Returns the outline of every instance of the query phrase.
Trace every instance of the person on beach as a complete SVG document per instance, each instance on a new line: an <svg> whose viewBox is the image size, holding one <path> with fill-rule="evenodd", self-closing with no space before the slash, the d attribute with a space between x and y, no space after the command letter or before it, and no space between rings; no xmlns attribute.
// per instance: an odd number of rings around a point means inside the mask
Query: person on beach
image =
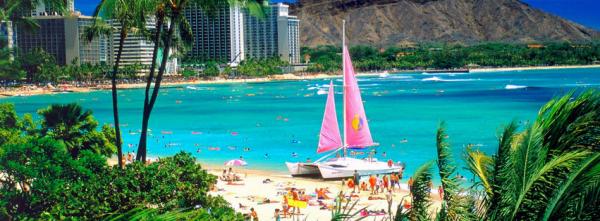
<svg viewBox="0 0 600 221"><path fill-rule="evenodd" d="M276 208L275 211L274 215L275 221L281 221L280 209L278 208Z"/></svg>
<svg viewBox="0 0 600 221"><path fill-rule="evenodd" d="M291 189L292 199L295 201L299 200L299 196L295 188L293 188ZM292 214L300 214L300 208L295 206L293 206L292 209Z"/></svg>
<svg viewBox="0 0 600 221"><path fill-rule="evenodd" d="M255 208L252 208L250 209L251 213L250 211L250 216L252 220L253 221L258 221L258 216L255 210L253 209Z"/></svg>
<svg viewBox="0 0 600 221"><path fill-rule="evenodd" d="M282 204L283 214L283 218L286 218L288 216L289 210L288 198L290 194L285 195L284 193L283 198Z"/></svg>
<svg viewBox="0 0 600 221"><path fill-rule="evenodd" d="M384 188L387 192L389 189L389 180L388 175L383 175L383 190Z"/></svg>
<svg viewBox="0 0 600 221"><path fill-rule="evenodd" d="M371 194L372 195L376 194L375 190L376 190L375 188L377 179L376 178L374 175L371 175L369 178L369 182L370 186Z"/></svg>
<svg viewBox="0 0 600 221"><path fill-rule="evenodd" d="M397 177L396 173L392 173L390 176L390 190L394 191L395 187L396 186L398 181L398 177Z"/></svg>
<svg viewBox="0 0 600 221"><path fill-rule="evenodd" d="M409 189L409 193L411 194L412 197L412 191L413 179L414 178L410 177L407 183Z"/></svg>
<svg viewBox="0 0 600 221"><path fill-rule="evenodd" d="M366 182L363 181L360 186L360 190L365 191L367 191L367 186Z"/></svg>
<svg viewBox="0 0 600 221"><path fill-rule="evenodd" d="M354 190L356 186L353 180L349 178L347 181L347 184L348 188ZM354 193L354 192L355 191L351 192Z"/></svg>
<svg viewBox="0 0 600 221"><path fill-rule="evenodd" d="M390 169L393 165L393 160L389 159L387 162L388 167L390 167Z"/></svg>
<svg viewBox="0 0 600 221"><path fill-rule="evenodd" d="M443 200L444 190L443 192L443 187L440 185L438 188L438 193L441 200Z"/></svg>
<svg viewBox="0 0 600 221"><path fill-rule="evenodd" d="M358 172L356 171L358 170L354 170L353 178L354 180L355 186L359 186L358 185L360 182L360 176ZM360 188L358 188L358 193L360 193ZM355 189L354 187L353 192L355 192L356 187Z"/></svg>
<svg viewBox="0 0 600 221"><path fill-rule="evenodd" d="M376 193L380 193L379 192L383 193L383 181L381 177L379 176L381 175L377 175Z"/></svg>

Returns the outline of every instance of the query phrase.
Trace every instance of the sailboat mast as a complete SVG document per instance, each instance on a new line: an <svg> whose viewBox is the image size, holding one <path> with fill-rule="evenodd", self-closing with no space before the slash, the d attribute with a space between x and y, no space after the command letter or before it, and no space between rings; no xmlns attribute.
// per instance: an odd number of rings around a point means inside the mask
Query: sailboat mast
<svg viewBox="0 0 600 221"><path fill-rule="evenodd" d="M345 76L345 60L344 62L345 57L343 54L344 49L345 45L345 20L342 20L342 62L343 88L343 139L343 156L346 157L347 151L347 131L346 122L347 124L346 117L346 94L347 88Z"/></svg>

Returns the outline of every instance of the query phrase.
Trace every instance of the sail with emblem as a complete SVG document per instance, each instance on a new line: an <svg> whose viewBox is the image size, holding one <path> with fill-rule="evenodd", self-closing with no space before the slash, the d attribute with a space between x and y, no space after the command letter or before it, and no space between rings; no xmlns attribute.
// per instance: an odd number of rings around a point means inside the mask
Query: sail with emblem
<svg viewBox="0 0 600 221"><path fill-rule="evenodd" d="M355 148L359 147L374 146L363 105L361 94L357 81L351 59L347 48L344 44L343 51L344 79L344 86L345 122L344 126L346 147Z"/></svg>
<svg viewBox="0 0 600 221"><path fill-rule="evenodd" d="M321 129L319 136L319 142L318 146L317 153L327 152L328 151L335 150L343 146L339 129L339 123L338 125L337 115L335 107L334 90L332 81L330 81L330 84L326 103L324 116L323 119Z"/></svg>

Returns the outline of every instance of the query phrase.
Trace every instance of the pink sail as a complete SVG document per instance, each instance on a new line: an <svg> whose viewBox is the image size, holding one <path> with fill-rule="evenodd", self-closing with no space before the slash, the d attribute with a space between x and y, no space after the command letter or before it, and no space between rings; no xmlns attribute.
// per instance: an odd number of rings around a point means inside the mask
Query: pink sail
<svg viewBox="0 0 600 221"><path fill-rule="evenodd" d="M335 106L334 92L333 88L333 84L334 83L330 82L330 86L326 103L325 111L322 123L322 125L319 137L319 142L318 146L317 153L327 152L342 147L342 143L339 128Z"/></svg>
<svg viewBox="0 0 600 221"><path fill-rule="evenodd" d="M345 111L345 138L347 147L365 147L374 145L369 128L368 123L364 109L359 87L358 86L353 66L347 47L344 44L343 51L344 79L344 92L345 96L344 101L346 106Z"/></svg>

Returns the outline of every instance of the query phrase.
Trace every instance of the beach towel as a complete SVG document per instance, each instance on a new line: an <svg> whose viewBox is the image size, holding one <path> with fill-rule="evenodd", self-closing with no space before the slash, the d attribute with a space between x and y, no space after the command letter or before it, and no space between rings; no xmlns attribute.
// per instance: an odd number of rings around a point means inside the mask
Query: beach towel
<svg viewBox="0 0 600 221"><path fill-rule="evenodd" d="M286 196L288 204L290 207L305 208L306 208L308 203L305 201L298 200L294 200L294 199L288 196Z"/></svg>

